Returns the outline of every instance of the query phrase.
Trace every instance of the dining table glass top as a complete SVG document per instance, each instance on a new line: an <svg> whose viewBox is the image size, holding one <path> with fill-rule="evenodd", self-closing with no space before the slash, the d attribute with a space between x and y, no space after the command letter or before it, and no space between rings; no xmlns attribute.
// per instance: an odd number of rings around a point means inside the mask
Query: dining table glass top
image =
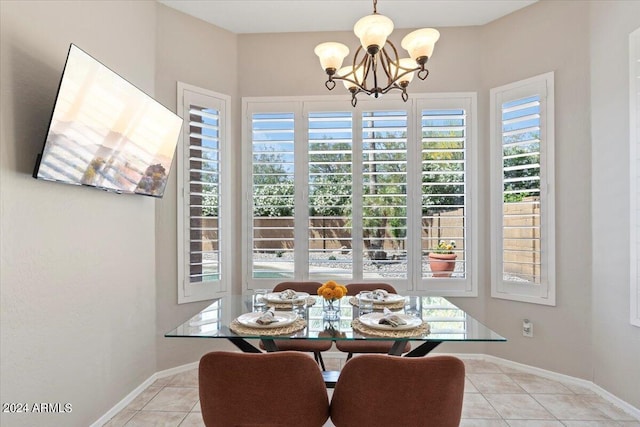
<svg viewBox="0 0 640 427"><path fill-rule="evenodd" d="M238 317L243 316L241 320L248 317L255 318L253 307L251 295L231 295L212 300L211 304L174 329L166 333L164 337L246 339L264 339L349 340L404 340L444 342L497 341L507 340L443 297L425 296L415 296L407 297L406 308L404 303L395 306L393 312L406 316L410 315L420 320L418 324L429 324L416 332L394 336L382 329L381 334L362 333L362 328L354 328L354 325L363 325L353 320L360 319L360 312L354 297L346 296L340 300L340 319L331 321L325 319L322 298L317 296L308 296L309 303L304 313L306 324L303 328L275 335L268 329L238 328ZM284 318L291 318L291 309L280 306L274 313L282 313ZM373 316L383 312L375 310ZM370 320L370 316L361 320Z"/></svg>

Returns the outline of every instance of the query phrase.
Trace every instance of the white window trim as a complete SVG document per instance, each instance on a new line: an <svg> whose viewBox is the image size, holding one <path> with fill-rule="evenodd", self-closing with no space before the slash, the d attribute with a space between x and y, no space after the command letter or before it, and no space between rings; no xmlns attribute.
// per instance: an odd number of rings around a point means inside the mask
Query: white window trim
<svg viewBox="0 0 640 427"><path fill-rule="evenodd" d="M242 171L252 171L251 157L252 113L257 112L298 112L301 104L304 117L311 107L315 111L319 105L337 110L354 111L354 149L361 145L361 127L359 113L374 110L400 108L408 110L407 125L407 138L415 140L415 135L421 133L421 123L417 119L418 107L433 108L433 102L440 107L460 108L463 103L467 109L468 136L467 140L468 160L467 183L468 187L467 202L470 207L467 229L467 240L468 255L467 279L422 279L418 270L409 265L407 279L383 280L400 290L417 292L423 295L465 297L478 297L478 233L477 228L478 218L477 193L478 189L477 156L478 151L477 124L477 92L454 92L452 93L412 94L407 103L395 100L361 100L355 108L349 105L350 97L342 96L280 97L245 97L242 101ZM261 287L272 287L279 279L257 279L252 277L251 270L252 249L251 210L251 192L250 173L242 172L242 241L244 246L242 260L242 280L244 292ZM420 201L419 173L410 167L408 180L414 180L413 192L407 194L408 223L412 222L419 229L420 217L414 213L416 203ZM296 214L295 227L296 233L295 248L309 247L306 232L308 212ZM308 274L308 258L298 255L295 260L295 276L292 280L304 280L303 274ZM407 251L415 255L408 260L413 263L422 256L420 243L414 243L409 238ZM295 130L296 141L306 140L308 122L303 119L304 125ZM303 167L297 168L295 172L296 179L305 179L308 172L308 163L305 158ZM296 201L308 202L308 190L304 185L305 189L296 189ZM354 209L360 202L358 186L354 186ZM418 148L410 145L408 155L418 155ZM363 232L361 227L354 226L352 232L355 237ZM361 245L356 238L353 250L362 250ZM354 276L349 282L365 281L360 277ZM357 274L361 268L354 262L354 270ZM296 148L295 157L300 160L300 152ZM361 164L355 163L353 168L360 168Z"/></svg>
<svg viewBox="0 0 640 427"><path fill-rule="evenodd" d="M491 187L492 191L491 217L492 265L491 296L497 298L552 306L556 306L555 253L555 222L554 139L554 73L550 72L489 90L490 92ZM540 152L541 200L543 204L543 212L541 212L541 239L542 273L541 284L536 286L503 280L502 265L502 208L503 204L502 185L502 116L501 109L504 102L539 93L541 97L541 143Z"/></svg>
<svg viewBox="0 0 640 427"><path fill-rule="evenodd" d="M640 109L640 28L630 34L629 38L630 94L629 102L630 110L630 234L630 324L640 327L640 225L637 221L640 204L638 182L640 178L640 171L638 165L640 161Z"/></svg>
<svg viewBox="0 0 640 427"><path fill-rule="evenodd" d="M231 262L230 256L224 256L231 249L231 202L230 198L231 164L231 100L230 96L211 91L181 82L177 82L177 107L178 115L184 118L184 95L187 91L201 96L210 98L219 110L221 127L219 137L219 167L220 171L219 198L219 224L220 280L207 282L189 283L189 217L185 212L189 205L188 183L189 179L189 129L187 117L187 125L183 125L182 133L177 145L177 210L178 296L178 304L207 300L223 295L230 290Z"/></svg>

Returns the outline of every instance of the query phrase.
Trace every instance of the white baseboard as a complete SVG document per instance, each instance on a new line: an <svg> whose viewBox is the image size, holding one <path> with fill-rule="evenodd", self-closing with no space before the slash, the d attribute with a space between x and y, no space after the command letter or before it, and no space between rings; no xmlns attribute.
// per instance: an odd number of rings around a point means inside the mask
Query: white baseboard
<svg viewBox="0 0 640 427"><path fill-rule="evenodd" d="M199 367L198 366L199 361L187 364L165 370L157 372L152 375L146 380L132 391L106 413L93 423L89 427L101 427L128 405L140 394L158 379L167 377Z"/></svg>
<svg viewBox="0 0 640 427"><path fill-rule="evenodd" d="M590 381L581 379L512 361L491 355L483 354L461 353L433 353L436 355L449 354L464 359L482 360L502 365L553 380L568 383L588 389L640 421L640 409L637 408L619 398ZM198 361L157 372L151 376L95 422L90 427L101 427L136 398L142 392L156 380L162 378L170 376L196 368L199 362ZM333 351L328 351L323 354L323 358L340 358L344 359L346 357L344 353Z"/></svg>

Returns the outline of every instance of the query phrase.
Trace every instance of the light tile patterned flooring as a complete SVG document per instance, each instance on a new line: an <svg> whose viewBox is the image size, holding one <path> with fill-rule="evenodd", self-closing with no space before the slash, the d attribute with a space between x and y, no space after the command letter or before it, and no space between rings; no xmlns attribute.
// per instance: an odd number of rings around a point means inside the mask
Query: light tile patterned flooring
<svg viewBox="0 0 640 427"><path fill-rule="evenodd" d="M622 410L588 389L568 383L562 383L496 363L475 359L463 359L466 367L465 393L461 426L466 427L580 427L640 427L640 422ZM157 380L140 394L124 409L110 420L105 426L176 427L203 426L198 399L197 368L189 371ZM345 360L334 357L324 357L328 370L338 370ZM333 426L329 420L325 426Z"/></svg>

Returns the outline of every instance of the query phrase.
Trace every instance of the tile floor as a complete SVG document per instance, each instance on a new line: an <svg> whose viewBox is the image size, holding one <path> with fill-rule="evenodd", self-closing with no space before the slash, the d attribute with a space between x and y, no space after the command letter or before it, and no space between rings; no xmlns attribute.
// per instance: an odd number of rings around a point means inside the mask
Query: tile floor
<svg viewBox="0 0 640 427"><path fill-rule="evenodd" d="M476 359L463 359L466 367L466 382L461 427L612 427L617 426L640 427L640 421L618 408L590 390L572 384L555 381L499 364ZM105 426L180 427L203 426L198 399L197 370L193 370L157 380L139 395L124 409L110 420ZM328 370L338 370L344 362L342 358L325 357ZM329 420L325 426L334 426Z"/></svg>

